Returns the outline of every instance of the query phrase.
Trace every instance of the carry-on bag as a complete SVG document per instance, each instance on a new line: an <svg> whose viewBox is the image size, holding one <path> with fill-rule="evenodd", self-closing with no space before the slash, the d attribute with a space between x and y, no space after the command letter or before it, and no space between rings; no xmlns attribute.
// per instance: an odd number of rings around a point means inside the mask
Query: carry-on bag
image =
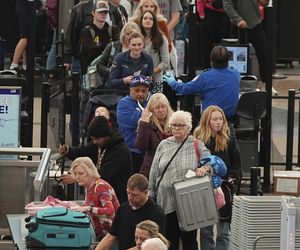
<svg viewBox="0 0 300 250"><path fill-rule="evenodd" d="M175 192L176 207L176 211L180 228L184 231L189 231L204 227L218 223L218 212L215 201L214 193L210 177L206 175L202 177L196 177L188 178L178 181L173 184Z"/></svg>
<svg viewBox="0 0 300 250"><path fill-rule="evenodd" d="M66 209L65 207L49 207L51 208L46 208L37 212L36 216L32 217L28 217L24 220L27 222L26 227L30 233L26 237L26 245L29 247L60 247L73 248L71 249L78 248L89 247L92 241L94 231L89 218L86 214Z"/></svg>

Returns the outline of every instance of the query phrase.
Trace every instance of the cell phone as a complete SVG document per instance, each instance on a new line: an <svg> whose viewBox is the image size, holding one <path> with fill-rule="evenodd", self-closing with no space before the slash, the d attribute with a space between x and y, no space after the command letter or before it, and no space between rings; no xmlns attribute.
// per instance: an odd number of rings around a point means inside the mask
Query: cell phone
<svg viewBox="0 0 300 250"><path fill-rule="evenodd" d="M175 74L174 70L165 70L164 73L167 77L168 75L168 77L173 75L174 77L175 75Z"/></svg>

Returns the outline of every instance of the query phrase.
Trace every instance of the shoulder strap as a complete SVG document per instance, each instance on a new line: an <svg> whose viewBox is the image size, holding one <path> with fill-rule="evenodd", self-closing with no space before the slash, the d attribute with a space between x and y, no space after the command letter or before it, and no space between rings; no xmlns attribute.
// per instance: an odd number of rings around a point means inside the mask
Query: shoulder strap
<svg viewBox="0 0 300 250"><path fill-rule="evenodd" d="M109 25L108 30L109 36L111 41L112 37L112 25Z"/></svg>
<svg viewBox="0 0 300 250"><path fill-rule="evenodd" d="M200 159L200 153L198 145L199 144L199 140L195 139L194 142L194 147L198 162Z"/></svg>
<svg viewBox="0 0 300 250"><path fill-rule="evenodd" d="M112 47L111 48L110 54L110 58L112 58L116 50L115 46L115 42L111 42Z"/></svg>
<svg viewBox="0 0 300 250"><path fill-rule="evenodd" d="M189 136L187 136L177 149L176 151L169 161L164 169L160 178L156 186L156 190L158 190L160 184L164 176L164 175L170 164L177 154L183 145L186 141L188 137Z"/></svg>
<svg viewBox="0 0 300 250"><path fill-rule="evenodd" d="M115 42L111 42L111 48L109 57L107 63L107 67L110 67L112 64L114 53L115 55L116 47Z"/></svg>
<svg viewBox="0 0 300 250"><path fill-rule="evenodd" d="M90 25L90 32L93 39L94 39L95 35L95 31Z"/></svg>
<svg viewBox="0 0 300 250"><path fill-rule="evenodd" d="M90 32L92 39L94 39L95 35L95 30L91 27L93 26L87 25L86 27Z"/></svg>

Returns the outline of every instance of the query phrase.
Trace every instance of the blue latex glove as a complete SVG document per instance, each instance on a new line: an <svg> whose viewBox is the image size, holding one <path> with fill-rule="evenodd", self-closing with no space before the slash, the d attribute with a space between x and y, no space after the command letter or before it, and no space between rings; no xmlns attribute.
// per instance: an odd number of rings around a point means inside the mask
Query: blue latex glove
<svg viewBox="0 0 300 250"><path fill-rule="evenodd" d="M222 179L218 176L214 175L212 177L212 181L214 188L220 187L222 183Z"/></svg>
<svg viewBox="0 0 300 250"><path fill-rule="evenodd" d="M167 83L168 85L172 87L173 84L171 84L176 82L175 78L172 74L168 73L167 73L163 75L163 81Z"/></svg>

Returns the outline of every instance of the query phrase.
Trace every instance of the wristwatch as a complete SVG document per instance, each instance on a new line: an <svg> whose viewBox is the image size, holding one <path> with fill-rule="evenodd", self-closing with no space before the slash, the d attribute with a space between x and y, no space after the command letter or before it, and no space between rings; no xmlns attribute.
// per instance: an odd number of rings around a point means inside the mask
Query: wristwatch
<svg viewBox="0 0 300 250"><path fill-rule="evenodd" d="M91 214L93 210L93 206L90 206L89 208L89 212L91 212Z"/></svg>

